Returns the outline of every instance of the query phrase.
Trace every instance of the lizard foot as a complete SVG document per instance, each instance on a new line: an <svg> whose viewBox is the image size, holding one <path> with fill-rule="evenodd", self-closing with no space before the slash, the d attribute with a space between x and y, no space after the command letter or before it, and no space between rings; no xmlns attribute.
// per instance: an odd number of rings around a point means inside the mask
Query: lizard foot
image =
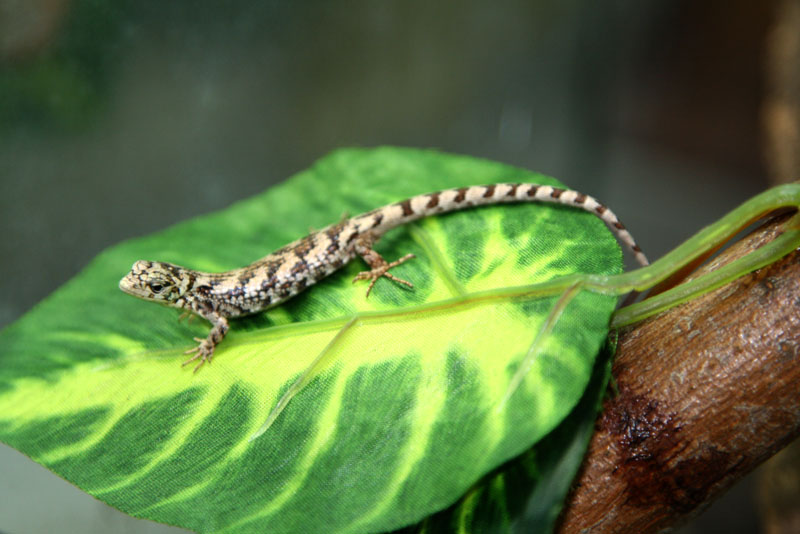
<svg viewBox="0 0 800 534"><path fill-rule="evenodd" d="M373 268L369 271L362 271L353 279L353 283L362 280L371 280L365 295L368 297L377 280L383 276L391 280L405 285L409 287L413 287L412 283L406 280L393 276L388 270L415 257L415 254L408 254L397 260L390 263L385 261L384 259L376 254L377 258L372 261L370 266Z"/></svg>
<svg viewBox="0 0 800 534"><path fill-rule="evenodd" d="M196 353L194 356L182 363L182 367L196 360L200 359L199 363L194 367L193 373L196 373L203 364L207 362L211 362L214 350L214 346L205 339L195 337L194 340L199 343L197 346L184 352L186 354Z"/></svg>

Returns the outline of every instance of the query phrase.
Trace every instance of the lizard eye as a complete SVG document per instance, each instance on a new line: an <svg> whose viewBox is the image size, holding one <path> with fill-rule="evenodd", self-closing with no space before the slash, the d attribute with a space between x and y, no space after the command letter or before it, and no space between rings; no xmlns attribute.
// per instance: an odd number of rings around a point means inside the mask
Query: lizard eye
<svg viewBox="0 0 800 534"><path fill-rule="evenodd" d="M157 281L155 281L148 284L151 290L155 293L160 293L164 290L166 286L162 283Z"/></svg>

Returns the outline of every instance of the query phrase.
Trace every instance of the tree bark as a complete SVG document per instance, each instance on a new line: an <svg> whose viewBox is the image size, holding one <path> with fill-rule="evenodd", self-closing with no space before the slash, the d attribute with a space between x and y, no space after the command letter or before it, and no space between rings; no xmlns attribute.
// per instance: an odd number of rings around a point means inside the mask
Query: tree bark
<svg viewBox="0 0 800 534"><path fill-rule="evenodd" d="M678 525L703 509L733 483L800 435L800 255L795 251L784 258L712 292L664 312L622 332L613 372L620 393L606 401L583 467L561 517L559 533L656 532ZM786 216L759 229L708 264L701 272L718 267L765 243L779 233Z"/></svg>

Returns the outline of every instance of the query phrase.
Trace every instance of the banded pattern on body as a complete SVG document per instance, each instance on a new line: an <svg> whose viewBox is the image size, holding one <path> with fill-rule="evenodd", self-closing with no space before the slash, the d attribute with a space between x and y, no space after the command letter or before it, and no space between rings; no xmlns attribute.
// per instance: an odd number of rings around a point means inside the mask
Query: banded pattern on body
<svg viewBox="0 0 800 534"><path fill-rule="evenodd" d="M381 235L396 227L428 216L456 211L472 207L509 203L532 202L547 202L580 208L597 216L605 222L621 242L631 250L637 262L643 265L648 265L648 260L631 235L619 219L609 208L590 196L576 191L546 185L503 183L452 189L416 196L398 203L383 207L355 217L350 220L353 225L353 232L371 231Z"/></svg>
<svg viewBox="0 0 800 534"><path fill-rule="evenodd" d="M383 234L399 226L430 216L479 206L526 202L547 202L580 208L601 218L622 243L628 246L639 264L648 265L647 259L630 234L612 211L592 197L579 192L545 185L518 183L503 183L444 190L416 196L333 224L291 243L245 267L221 273L206 273L163 262L137 261L129 272L120 282L120 289L140 298L161 303L199 315L212 323L212 330L205 339L195 338L199 345L186 352L196 354L183 364L200 359L195 371L212 357L214 349L228 330L227 318L256 313L285 301L334 272L359 254L371 269L359 274L355 280L370 280L367 295L381 276L412 287L412 283L392 276L389 269L412 258L410 254L389 263L372 248Z"/></svg>

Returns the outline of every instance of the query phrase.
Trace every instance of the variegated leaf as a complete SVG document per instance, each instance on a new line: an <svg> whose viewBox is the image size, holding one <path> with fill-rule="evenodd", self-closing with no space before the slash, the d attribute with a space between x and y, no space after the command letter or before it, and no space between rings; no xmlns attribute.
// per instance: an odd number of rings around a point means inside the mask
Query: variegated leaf
<svg viewBox="0 0 800 534"><path fill-rule="evenodd" d="M315 227L422 192L480 183L520 181L559 185L555 180L496 163L427 151L384 148L338 151L276 188L224 210L109 249L97 257L84 271L0 335L0 438L96 497L128 513L200 531L253 532L380 532L412 524L456 501L481 476L529 448L562 421L584 392L616 299L584 291L574 299L534 357L523 382L507 399L511 381L559 294L536 291L541 283L574 273L615 273L621 270L621 252L601 221L579 210L550 205L503 205L430 218L390 233L376 247L388 260L412 252L418 257L393 271L416 285L412 290L381 279L367 300L364 286L350 284L360 260L280 307L235 322L211 363L196 374L180 366L181 353L208 330L207 324L177 322L177 312L121 294L116 283L136 259L158 259L210 271L241 267ZM253 440L280 398L317 358L321 362L269 428Z"/></svg>

